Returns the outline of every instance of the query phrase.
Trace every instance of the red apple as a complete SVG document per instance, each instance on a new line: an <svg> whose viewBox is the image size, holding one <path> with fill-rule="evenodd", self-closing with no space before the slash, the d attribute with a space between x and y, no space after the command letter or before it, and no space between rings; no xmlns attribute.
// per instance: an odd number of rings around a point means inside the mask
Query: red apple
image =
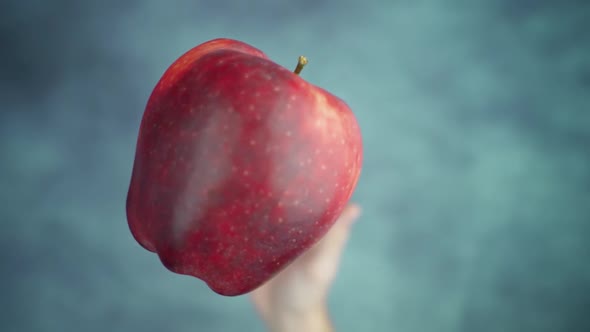
<svg viewBox="0 0 590 332"><path fill-rule="evenodd" d="M183 55L169 67L152 92L142 118L126 208L129 226L134 237L144 248L158 254L164 266L176 273L195 276L205 281L212 290L226 296L242 295L262 285L323 237L333 224L351 197L361 171L362 147L360 130L353 113L343 101L326 91L305 81L297 74L303 66L301 59L295 74L275 63L259 50L243 42L227 39L216 39L197 46Z"/></svg>

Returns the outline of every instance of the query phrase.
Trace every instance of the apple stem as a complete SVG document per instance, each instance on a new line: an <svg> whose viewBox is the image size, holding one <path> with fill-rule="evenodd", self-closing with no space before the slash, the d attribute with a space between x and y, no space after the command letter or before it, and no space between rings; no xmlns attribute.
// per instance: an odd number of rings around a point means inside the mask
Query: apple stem
<svg viewBox="0 0 590 332"><path fill-rule="evenodd" d="M308 62L307 58L304 56L299 56L297 65L294 71L295 75L299 75L303 68Z"/></svg>

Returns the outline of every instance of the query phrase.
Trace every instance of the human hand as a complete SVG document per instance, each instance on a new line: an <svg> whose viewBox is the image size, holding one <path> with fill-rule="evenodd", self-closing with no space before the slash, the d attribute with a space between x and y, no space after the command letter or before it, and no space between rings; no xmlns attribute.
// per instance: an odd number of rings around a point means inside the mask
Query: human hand
<svg viewBox="0 0 590 332"><path fill-rule="evenodd" d="M256 309L272 331L280 332L293 331L305 331L309 332L322 331L331 331L331 325L328 317L326 304L328 291L336 275L342 252L349 235L351 225L358 217L360 213L359 206L352 204L347 206L339 218L329 231L319 242L272 279L254 291L250 295Z"/></svg>

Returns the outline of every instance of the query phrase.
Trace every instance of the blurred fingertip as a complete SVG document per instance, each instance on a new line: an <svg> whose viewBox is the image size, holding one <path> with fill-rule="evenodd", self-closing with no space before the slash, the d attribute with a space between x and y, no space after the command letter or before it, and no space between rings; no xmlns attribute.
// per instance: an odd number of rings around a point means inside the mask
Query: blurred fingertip
<svg viewBox="0 0 590 332"><path fill-rule="evenodd" d="M352 203L346 208L345 213L346 217L350 223L356 221L361 214L362 210L360 206L358 204Z"/></svg>

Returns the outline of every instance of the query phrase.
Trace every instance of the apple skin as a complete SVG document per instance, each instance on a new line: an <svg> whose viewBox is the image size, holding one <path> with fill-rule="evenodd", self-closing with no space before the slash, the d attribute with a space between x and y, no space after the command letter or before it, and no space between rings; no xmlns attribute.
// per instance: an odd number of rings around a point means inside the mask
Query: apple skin
<svg viewBox="0 0 590 332"><path fill-rule="evenodd" d="M326 91L307 82L291 71L273 62L259 50L242 42L229 39L216 39L195 47L183 55L167 69L150 96L141 122L126 208L128 223L134 238L147 250L157 253L164 266L175 273L190 275L203 280L216 293L227 296L234 296L248 293L266 282L321 239L334 223L348 202L358 181L362 160L362 141L359 127L351 110L343 101Z"/></svg>

